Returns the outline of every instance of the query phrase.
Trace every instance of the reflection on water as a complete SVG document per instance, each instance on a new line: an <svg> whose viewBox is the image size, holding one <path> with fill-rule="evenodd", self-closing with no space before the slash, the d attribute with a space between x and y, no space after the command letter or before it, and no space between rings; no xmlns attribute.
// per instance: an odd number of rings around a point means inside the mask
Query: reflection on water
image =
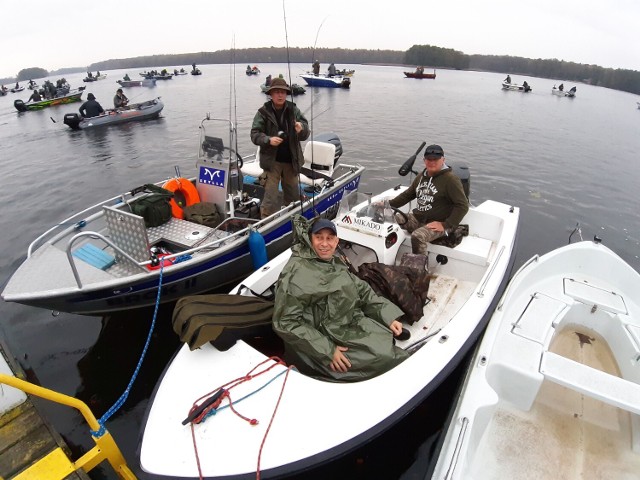
<svg viewBox="0 0 640 480"><path fill-rule="evenodd" d="M640 270L640 223L634 195L640 180L637 96L581 84L575 100L551 95L554 79L525 78L534 90L528 94L501 91L502 74L438 70L437 80L415 81L404 78L402 67L353 65L356 71L350 90L309 88L294 100L311 122L313 134L332 131L340 135L344 150L342 162L367 166L360 191L374 192L411 180L397 176L398 169L422 142L441 144L450 163L467 163L471 172L471 201L476 205L489 198L521 207L521 225L516 268L532 256L564 245L578 221L587 240L595 234L635 268ZM132 102L161 97L165 105L161 119L84 131L72 131L61 122L65 113L77 112L80 103L18 114L12 104L19 95L0 97L0 173L5 180L0 196L2 206L0 285L4 283L23 260L29 243L52 225L75 212L140 185L171 177L176 166L187 176L194 173L200 123L208 111L215 118L237 117L239 153L244 156L256 151L248 136L255 113L267 98L259 89L265 75L287 72L287 65L267 64L260 76L246 76L240 65L232 89L229 85L230 68L223 65L202 66L203 76L184 75L152 88L136 87L125 90ZM153 313L152 309L123 312L104 318L84 317L1 303L0 330L21 363L39 383L85 400L99 416L119 398L130 379L146 339ZM324 470L310 473L308 478L402 478L421 478L453 399L460 374L456 372L440 390L390 432ZM171 305L161 307L149 353L126 403L107 424L134 470L138 432L152 388L179 344L171 328ZM55 426L78 451L92 446L86 428L78 414L46 404ZM94 82L89 89L105 107L109 105L124 71L108 71L108 80ZM294 83L302 83L297 75L307 70L310 64L290 66ZM81 85L84 73L66 76L73 87ZM237 102L231 101L230 92L237 93ZM108 471L99 478L115 478Z"/></svg>

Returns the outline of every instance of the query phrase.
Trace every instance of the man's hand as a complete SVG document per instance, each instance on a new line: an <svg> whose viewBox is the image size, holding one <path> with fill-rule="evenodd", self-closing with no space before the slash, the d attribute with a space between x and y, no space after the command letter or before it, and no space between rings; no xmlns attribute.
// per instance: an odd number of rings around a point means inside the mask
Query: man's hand
<svg viewBox="0 0 640 480"><path fill-rule="evenodd" d="M399 336L402 332L402 324L399 320L395 320L390 324L390 328L392 331L394 336Z"/></svg>
<svg viewBox="0 0 640 480"><path fill-rule="evenodd" d="M332 371L346 373L351 366L351 364L349 360L343 352L347 351L349 347L337 346L334 352L332 362L330 363L330 367Z"/></svg>
<svg viewBox="0 0 640 480"><path fill-rule="evenodd" d="M445 228L443 222L434 221L427 224L425 225L431 230L433 230L439 232L445 232Z"/></svg>

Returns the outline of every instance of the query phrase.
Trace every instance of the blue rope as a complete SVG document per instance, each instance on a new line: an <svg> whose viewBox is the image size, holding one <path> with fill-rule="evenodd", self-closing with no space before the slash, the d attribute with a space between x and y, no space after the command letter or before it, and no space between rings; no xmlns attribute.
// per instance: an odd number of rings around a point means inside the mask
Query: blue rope
<svg viewBox="0 0 640 480"><path fill-rule="evenodd" d="M105 425L106 421L122 406L128 397L130 391L136 379L148 349L152 336L155 325L160 302L164 263L162 257L160 260L160 270L157 296L155 306L152 322L142 353L132 377L124 392L114 404L98 421L100 428L96 431L90 431L91 435L98 439L107 432Z"/></svg>
<svg viewBox="0 0 640 480"><path fill-rule="evenodd" d="M265 384L254 391L249 393L238 400L234 401L234 405L244 400L257 393L266 387L283 374L287 372L287 369L283 370L283 371L276 375ZM228 404L223 406L216 409L210 409L207 413L202 419L200 423L204 422L209 416L214 415L219 411L224 409L229 408L230 404Z"/></svg>

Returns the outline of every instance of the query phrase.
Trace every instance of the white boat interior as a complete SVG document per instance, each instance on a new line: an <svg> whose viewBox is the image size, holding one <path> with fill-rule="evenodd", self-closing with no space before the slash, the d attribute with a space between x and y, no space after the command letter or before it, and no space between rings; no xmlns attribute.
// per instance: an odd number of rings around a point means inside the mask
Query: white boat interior
<svg viewBox="0 0 640 480"><path fill-rule="evenodd" d="M199 456L203 478L248 478L256 473L257 457L261 455L260 469L265 476L292 474L326 461L362 444L391 426L428 396L468 352L481 333L505 285L512 264L520 209L499 202L487 201L470 209L462 223L469 225L469 235L455 248L431 244L429 248L429 268L432 278L423 317L412 325L405 325L411 332L411 339L395 343L413 353L409 358L388 372L368 380L354 383L334 383L311 378L275 362L269 357L281 354L277 341L267 338L242 338L226 351L220 351L209 343L193 351L185 344L178 352L158 383L146 415L139 454L141 468L152 478L199 478L193 450L212 453ZM335 221L343 250L354 265L376 261L392 265L399 264L404 253L411 252L410 235L397 224L391 210L375 208L370 204L397 196L405 187L396 187L373 197L357 192L344 196ZM259 419L259 424L248 427L227 408L222 407L204 422L192 425L182 423L195 402L235 378L243 377L260 364L273 366L268 375L243 383L233 393L234 407L247 417ZM232 293L250 295L269 291L292 252L288 249L243 281ZM340 399L340 408L328 408L328 399ZM273 423L268 422L277 403L278 411ZM313 432L300 441L299 436L303 431ZM362 408L375 399L375 408Z"/></svg>
<svg viewBox="0 0 640 480"><path fill-rule="evenodd" d="M513 278L491 321L471 364L433 476L438 479L556 479L640 479L640 313L639 306L640 275L602 244L581 242L532 259Z"/></svg>

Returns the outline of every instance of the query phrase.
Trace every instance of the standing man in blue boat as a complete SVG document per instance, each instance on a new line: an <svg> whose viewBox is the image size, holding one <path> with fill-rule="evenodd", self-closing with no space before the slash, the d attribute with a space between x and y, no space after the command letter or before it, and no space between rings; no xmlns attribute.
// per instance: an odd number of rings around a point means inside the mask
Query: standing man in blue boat
<svg viewBox="0 0 640 480"><path fill-rule="evenodd" d="M261 217L264 218L274 213L280 208L278 187L281 182L285 206L300 199L298 176L300 169L304 163L303 151L300 142L306 140L310 134L308 122L295 103L286 100L287 94L292 91L283 78L275 78L266 92L272 98L259 108L254 118L250 134L252 142L260 147L260 166L264 172L265 182L264 186L265 192L261 207Z"/></svg>

